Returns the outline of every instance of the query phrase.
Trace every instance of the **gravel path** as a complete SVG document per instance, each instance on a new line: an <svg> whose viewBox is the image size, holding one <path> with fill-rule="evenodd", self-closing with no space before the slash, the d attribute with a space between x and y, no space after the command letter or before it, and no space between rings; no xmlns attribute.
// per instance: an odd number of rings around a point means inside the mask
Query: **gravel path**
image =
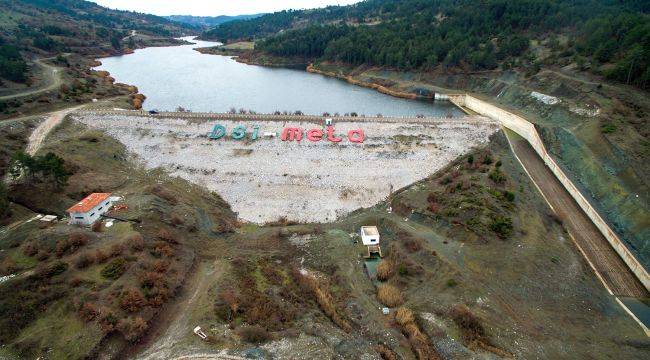
<svg viewBox="0 0 650 360"><path fill-rule="evenodd" d="M346 138L339 145L328 142L284 142L277 138L261 138L255 141L238 141L227 138L212 140L206 137L216 122L181 119L156 119L144 117L84 113L72 115L80 122L103 130L126 145L127 149L139 156L149 168L161 167L173 174L205 186L221 195L244 220L260 223L277 220L281 217L302 222L318 222L331 221L358 208L371 206L386 198L392 186L396 190L432 174L455 158L487 140L499 127L493 122L477 123L475 118L461 119L430 124L414 123L369 123L339 122L335 124L336 134L346 134L348 130L362 128L366 137L364 144L349 143ZM230 131L237 125L244 124L251 130L254 124L260 126L259 135L268 132L280 132L285 125L304 129L319 128L321 124L292 122L286 123L218 121Z"/></svg>

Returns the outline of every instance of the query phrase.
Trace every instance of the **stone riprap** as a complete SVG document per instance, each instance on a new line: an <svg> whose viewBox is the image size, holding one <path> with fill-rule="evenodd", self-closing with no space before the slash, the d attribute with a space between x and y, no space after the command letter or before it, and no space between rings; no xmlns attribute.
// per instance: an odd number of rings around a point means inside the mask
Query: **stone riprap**
<svg viewBox="0 0 650 360"><path fill-rule="evenodd" d="M304 136L301 142L281 141L280 135L284 127L296 127L304 129L325 128L322 122L215 121L177 118L153 118L141 116L107 115L88 113L81 113L73 116L77 121L104 131L121 142L149 168L162 167L170 173L206 187L222 196L244 220L259 223L274 221L282 217L301 222L326 222L357 209L374 205L388 196L391 188L395 190L413 183L432 174L460 155L485 142L499 128L495 122L482 117L468 117L455 119L406 123L335 122L336 134L343 138L342 142L335 144L324 139L319 142L309 142ZM246 139L237 141L228 136L236 125L245 125L249 131ZM363 129L365 136L363 144L349 142L345 134L352 129ZM208 135L215 124L222 124L228 131L228 135L218 140L209 139ZM250 141L250 133L257 124L260 138ZM276 138L261 137L268 132L278 133Z"/></svg>

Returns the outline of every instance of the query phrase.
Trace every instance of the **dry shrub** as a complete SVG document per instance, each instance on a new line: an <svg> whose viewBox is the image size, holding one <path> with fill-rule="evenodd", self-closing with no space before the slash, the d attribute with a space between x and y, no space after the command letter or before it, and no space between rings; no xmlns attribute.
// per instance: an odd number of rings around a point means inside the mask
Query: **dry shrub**
<svg viewBox="0 0 650 360"><path fill-rule="evenodd" d="M91 230L94 232L102 232L103 228L103 222L100 220L96 220L91 226Z"/></svg>
<svg viewBox="0 0 650 360"><path fill-rule="evenodd" d="M69 235L68 240L72 247L73 246L80 247L85 245L87 244L89 240L88 236L84 233L80 232L74 232Z"/></svg>
<svg viewBox="0 0 650 360"><path fill-rule="evenodd" d="M408 252L413 253L420 251L423 247L422 241L418 238L409 238L404 241L404 246Z"/></svg>
<svg viewBox="0 0 650 360"><path fill-rule="evenodd" d="M241 328L238 332L241 337L246 341L250 343L257 344L264 342L270 339L270 335L267 330L262 327L258 325L254 325L252 326L248 326Z"/></svg>
<svg viewBox="0 0 650 360"><path fill-rule="evenodd" d="M50 256L49 252L46 250L40 250L36 256L36 258L38 261L42 261L47 260Z"/></svg>
<svg viewBox="0 0 650 360"><path fill-rule="evenodd" d="M243 257L232 260L233 278L231 283L237 286L236 291L223 291L217 298L215 302L215 312L220 318L231 322L231 326L235 326L235 320L251 325L258 325L269 331L275 331L286 330L295 319L298 313L297 305L305 301L297 291L297 287L290 281L273 291L259 291L259 278L252 275L258 271L258 267L255 263L246 261Z"/></svg>
<svg viewBox="0 0 650 360"><path fill-rule="evenodd" d="M413 253L418 251L422 249L423 245L423 241L419 238L414 237L413 235L409 233L404 231L397 232L397 237L404 246L408 252ZM396 251L395 247L390 249L393 251ZM400 259L394 257L397 261Z"/></svg>
<svg viewBox="0 0 650 360"><path fill-rule="evenodd" d="M116 257L121 255L124 253L126 246L122 243L117 243L111 245L109 253L109 257Z"/></svg>
<svg viewBox="0 0 650 360"><path fill-rule="evenodd" d="M83 320L87 322L93 321L98 316L99 312L97 308L93 303L89 302L84 302L86 303L83 303L79 310L79 314L82 319Z"/></svg>
<svg viewBox="0 0 650 360"><path fill-rule="evenodd" d="M435 214L437 214L440 210L440 205L437 203L429 203L427 207L429 211Z"/></svg>
<svg viewBox="0 0 650 360"><path fill-rule="evenodd" d="M111 309L106 307L102 307L100 311L99 310L98 321L101 329L104 334L111 333L115 328L118 322L118 319L115 313Z"/></svg>
<svg viewBox="0 0 650 360"><path fill-rule="evenodd" d="M169 261L163 260L157 260L152 264L151 269L154 271L158 273L163 273L167 272L168 269L170 264Z"/></svg>
<svg viewBox="0 0 650 360"><path fill-rule="evenodd" d="M282 227L295 225L300 224L296 221L290 220L285 216L281 216L275 221L273 221L267 222L263 225L271 227L276 226L280 226Z"/></svg>
<svg viewBox="0 0 650 360"><path fill-rule="evenodd" d="M395 271L395 265L392 261L385 259L380 262L377 267L376 271L376 275L377 279L381 281L385 281L389 279L394 275Z"/></svg>
<svg viewBox="0 0 650 360"><path fill-rule="evenodd" d="M486 332L479 318L471 312L471 311L466 305L456 305L450 310L449 314L455 324L459 327L461 334L463 340L469 348L473 349L480 348L503 357L510 357L513 355L506 351L495 346L486 335Z"/></svg>
<svg viewBox="0 0 650 360"><path fill-rule="evenodd" d="M383 360L396 360L400 359L400 358L397 353L385 344L378 344L376 347L377 352L378 352Z"/></svg>
<svg viewBox="0 0 650 360"><path fill-rule="evenodd" d="M430 339L421 331L415 320L415 317L410 309L402 307L395 312L395 322L399 325L402 332L408 339L411 348L419 360L442 359L442 358L437 352L431 343Z"/></svg>
<svg viewBox="0 0 650 360"><path fill-rule="evenodd" d="M14 273L18 268L14 260L11 258L7 256L0 263L0 275L6 275Z"/></svg>
<svg viewBox="0 0 650 360"><path fill-rule="evenodd" d="M78 255L74 262L75 267L78 269L83 269L87 267L92 264L95 260L94 256L93 256L87 251L84 252Z"/></svg>
<svg viewBox="0 0 650 360"><path fill-rule="evenodd" d="M174 252L170 245L166 243L161 241L158 241L154 243L153 248L150 252L154 257L172 257Z"/></svg>
<svg viewBox="0 0 650 360"><path fill-rule="evenodd" d="M237 295L232 289L227 289L220 292L217 297L217 301L215 305L215 310L218 316L225 321L230 322L232 321L239 310L239 301Z"/></svg>
<svg viewBox="0 0 650 360"><path fill-rule="evenodd" d="M57 242L55 250L56 256L60 257L66 254L71 254L77 251L81 247L85 246L89 240L88 236L84 233L80 232L74 232L69 235L68 239L62 239Z"/></svg>
<svg viewBox="0 0 650 360"><path fill-rule="evenodd" d="M77 287L81 285L83 281L81 278L75 277L69 281L70 286L74 288L75 287Z"/></svg>
<svg viewBox="0 0 650 360"><path fill-rule="evenodd" d="M124 242L128 244L132 252L139 252L143 250L145 246L144 240L142 235L138 232L134 232L127 236Z"/></svg>
<svg viewBox="0 0 650 360"><path fill-rule="evenodd" d="M172 205L176 205L178 201L175 195L172 193L167 189L160 185L154 185L156 186L152 186L149 190L150 193L159 197L165 200L171 204Z"/></svg>
<svg viewBox="0 0 650 360"><path fill-rule="evenodd" d="M144 271L139 276L140 285L143 290L145 298L150 306L155 307L161 307L170 296L169 285L167 279L163 274L152 271Z"/></svg>
<svg viewBox="0 0 650 360"><path fill-rule="evenodd" d="M135 289L128 289L121 294L120 301L120 307L124 310L131 313L136 312L143 308L145 306L146 302L139 290Z"/></svg>
<svg viewBox="0 0 650 360"><path fill-rule="evenodd" d="M23 251L24 255L31 257L37 254L38 250L38 249L34 243L30 242L24 246Z"/></svg>
<svg viewBox="0 0 650 360"><path fill-rule="evenodd" d="M271 283L275 285L280 285L284 282L284 278L280 272L276 269L276 267L269 264L265 264L265 265L261 267L261 272L267 280Z"/></svg>
<svg viewBox="0 0 650 360"><path fill-rule="evenodd" d="M132 317L128 317L120 320L117 324L116 328L124 337L128 341L134 342L142 336L147 329L148 325L146 321L142 318L138 316L134 318Z"/></svg>
<svg viewBox="0 0 650 360"><path fill-rule="evenodd" d="M94 254L95 260L98 263L104 263L108 260L110 256L107 253L100 249L97 249Z"/></svg>
<svg viewBox="0 0 650 360"><path fill-rule="evenodd" d="M170 222L172 226L177 227L183 225L185 222L181 217L175 214L171 216L170 221Z"/></svg>
<svg viewBox="0 0 650 360"><path fill-rule="evenodd" d="M294 277L298 280L299 285L313 296L325 314L338 326L344 331L349 333L352 329L350 322L342 317L337 311L335 304L326 284L321 284L318 279L312 276L302 274L297 268L292 271Z"/></svg>
<svg viewBox="0 0 650 360"><path fill-rule="evenodd" d="M388 307L395 307L401 305L404 301L400 290L393 286L388 284L383 284L378 287L378 291L377 296L379 301L383 304Z"/></svg>
<svg viewBox="0 0 650 360"><path fill-rule="evenodd" d="M415 318L411 310L405 307L401 307L396 310L395 315L395 321L401 326L405 326L406 324L415 322Z"/></svg>
<svg viewBox="0 0 650 360"><path fill-rule="evenodd" d="M176 239L171 232L166 229L162 228L157 232L157 237L159 240L174 244L178 243L177 242Z"/></svg>
<svg viewBox="0 0 650 360"><path fill-rule="evenodd" d="M463 340L467 343L472 343L485 337L485 331L481 323L479 318L474 315L465 305L457 305L451 309L449 314L452 319L460 329Z"/></svg>

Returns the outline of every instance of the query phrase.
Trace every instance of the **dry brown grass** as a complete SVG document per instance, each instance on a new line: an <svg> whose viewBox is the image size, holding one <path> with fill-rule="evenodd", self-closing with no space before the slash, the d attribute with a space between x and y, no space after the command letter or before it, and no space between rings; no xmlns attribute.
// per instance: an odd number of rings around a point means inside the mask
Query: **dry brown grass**
<svg viewBox="0 0 650 360"><path fill-rule="evenodd" d="M103 228L103 222L100 220L96 220L91 226L91 230L94 232L102 232Z"/></svg>
<svg viewBox="0 0 650 360"><path fill-rule="evenodd" d="M383 360L396 360L400 359L400 358L397 353L385 344L380 344L376 346L377 353L378 352Z"/></svg>
<svg viewBox="0 0 650 360"><path fill-rule="evenodd" d="M171 205L175 205L179 202L178 201L177 197L168 189L160 185L157 185L153 186L148 189L150 193L163 199L170 203Z"/></svg>
<svg viewBox="0 0 650 360"><path fill-rule="evenodd" d="M386 259L381 261L377 267L376 271L376 275L377 279L381 281L385 281L391 278L395 273L395 264L391 261Z"/></svg>
<svg viewBox="0 0 650 360"><path fill-rule="evenodd" d="M475 349L479 348L493 353L503 357L512 357L512 355L506 351L495 346L488 337L480 319L475 315L471 311L467 306L461 305L455 305L449 312L450 317L459 328L461 332L461 336L466 345L471 349Z"/></svg>
<svg viewBox="0 0 650 360"><path fill-rule="evenodd" d="M431 343L430 339L421 331L415 319L413 312L409 309L401 306L395 313L395 322L399 325L402 332L408 339L411 349L419 360L432 360L443 359L441 357Z"/></svg>
<svg viewBox="0 0 650 360"><path fill-rule="evenodd" d="M383 284L378 287L377 296L379 301L383 304L388 307L395 307L401 305L404 301L403 297L399 289L391 285L387 284Z"/></svg>
<svg viewBox="0 0 650 360"><path fill-rule="evenodd" d="M403 326L409 323L411 323L415 322L415 318L411 310L405 307L401 307L396 310L395 315L395 321L401 326Z"/></svg>
<svg viewBox="0 0 650 360"><path fill-rule="evenodd" d="M294 268L293 275L298 281L301 287L307 290L312 294L322 310L332 321L344 331L349 333L352 329L351 323L340 315L337 310L333 298L328 289L328 286L323 285L319 280L312 276L308 275L304 275Z"/></svg>

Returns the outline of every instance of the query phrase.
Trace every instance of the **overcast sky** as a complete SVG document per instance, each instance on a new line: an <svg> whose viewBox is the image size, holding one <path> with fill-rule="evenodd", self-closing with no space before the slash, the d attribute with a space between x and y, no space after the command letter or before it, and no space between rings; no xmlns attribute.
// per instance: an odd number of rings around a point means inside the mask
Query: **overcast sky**
<svg viewBox="0 0 650 360"><path fill-rule="evenodd" d="M300 9L322 7L330 5L347 5L358 2L360 0L91 0L91 1L110 8L124 10L131 10L158 15L189 15L206 16L229 15L249 14L273 12L288 9Z"/></svg>

